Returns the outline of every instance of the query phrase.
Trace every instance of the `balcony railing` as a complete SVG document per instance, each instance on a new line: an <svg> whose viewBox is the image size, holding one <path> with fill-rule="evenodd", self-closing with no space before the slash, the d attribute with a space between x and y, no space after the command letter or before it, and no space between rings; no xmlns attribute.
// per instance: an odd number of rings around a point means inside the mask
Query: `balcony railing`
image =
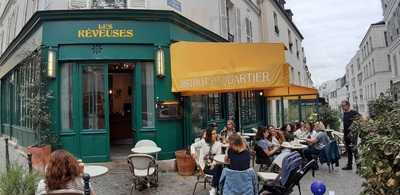
<svg viewBox="0 0 400 195"><path fill-rule="evenodd" d="M104 9L111 8L127 8L127 4L126 0L93 0L92 8Z"/></svg>
<svg viewBox="0 0 400 195"><path fill-rule="evenodd" d="M235 39L233 34L229 33L228 34L228 41L230 42L234 42Z"/></svg>

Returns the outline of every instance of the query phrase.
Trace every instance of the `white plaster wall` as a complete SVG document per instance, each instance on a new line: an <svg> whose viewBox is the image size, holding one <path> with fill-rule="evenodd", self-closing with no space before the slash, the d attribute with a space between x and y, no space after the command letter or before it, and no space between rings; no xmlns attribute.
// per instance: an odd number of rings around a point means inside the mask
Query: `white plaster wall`
<svg viewBox="0 0 400 195"><path fill-rule="evenodd" d="M0 53L2 53L15 36L16 37L18 33L36 10L36 6L40 10L62 10L71 9L70 4L70 0L35 0L31 1L21 0L14 0L11 6L6 10L4 10L8 0L1 0L0 9L0 15L5 11L3 18L0 18L0 44L3 43L0 47ZM166 0L146 0L145 7L142 9L165 10L171 10L179 13L198 24L226 38L228 38L221 30L221 23L223 20L220 13L221 7L220 0L178 0L181 4L182 10L180 11L168 6ZM256 4L252 7L247 0L232 0L235 10L238 9L240 13L240 21L241 31L234 34L240 33L242 39L234 41L242 42L246 42L246 34L245 17L249 18L252 24L252 28L253 42L261 42L261 29L260 25L261 21L259 10ZM14 25L16 29L8 39L9 30L15 28L9 28ZM91 0L86 0L88 6L81 9L90 9ZM13 19L12 14L15 12L19 13L17 17ZM16 21L17 25L10 24L10 21ZM237 29L237 26L231 26L232 29ZM127 7L131 9L137 9L137 7ZM232 20L236 20L236 18L229 18ZM236 21L232 24L238 24ZM2 36L4 41L1 41Z"/></svg>
<svg viewBox="0 0 400 195"><path fill-rule="evenodd" d="M289 64L294 68L293 75L290 75L291 81L293 84L306 86L310 84L310 82L305 69L305 65L303 61L303 57L305 56L302 51L302 40L299 34L297 34L294 28L290 26L289 21L284 14L279 8L275 6L272 0L264 0L261 6L262 14L262 40L266 42L277 42L284 43L288 49L285 53L286 59ZM277 15L279 31L278 35L275 31L274 17L273 15L274 11ZM289 41L288 30L291 31L293 47L292 52L289 51ZM299 56L297 59L296 40L298 41L298 46ZM298 72L300 72L300 77L299 79Z"/></svg>

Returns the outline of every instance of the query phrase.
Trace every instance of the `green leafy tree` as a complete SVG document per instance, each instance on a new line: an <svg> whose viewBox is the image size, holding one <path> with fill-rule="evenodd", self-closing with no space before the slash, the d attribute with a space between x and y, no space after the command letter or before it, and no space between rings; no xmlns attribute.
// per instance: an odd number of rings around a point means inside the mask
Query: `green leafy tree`
<svg viewBox="0 0 400 195"><path fill-rule="evenodd" d="M369 109L371 112L371 119L367 120L361 120L354 122L352 128L357 131L361 140L358 148L360 155L358 171L361 176L365 178L365 182L363 184L363 190L362 194L375 195L398 195L400 191L400 119L400 107L399 103L394 102L391 96L384 96L386 97L381 97L375 101L369 103Z"/></svg>
<svg viewBox="0 0 400 195"><path fill-rule="evenodd" d="M40 52L36 52L25 61L25 63L30 63L35 64L28 66L29 71L32 75L31 78L31 82L26 82L22 83L23 91L27 91L30 93L21 93L20 95L26 106L27 112L28 114L20 120L25 120L30 122L30 127L33 131L35 135L35 140L37 141L37 145L42 146L40 145L50 144L54 148L58 148L58 138L55 133L51 128L52 122L49 107L51 100L54 99L51 92L47 90L48 84L47 79L45 75L46 69L42 67L41 61L39 56ZM26 66L28 64L22 64Z"/></svg>
<svg viewBox="0 0 400 195"><path fill-rule="evenodd" d="M307 121L313 123L318 122L316 121L321 121L323 122L325 126L329 126L331 129L338 130L340 126L340 112L336 110L331 109L328 105L323 105L319 107L318 113L313 113L308 116Z"/></svg>

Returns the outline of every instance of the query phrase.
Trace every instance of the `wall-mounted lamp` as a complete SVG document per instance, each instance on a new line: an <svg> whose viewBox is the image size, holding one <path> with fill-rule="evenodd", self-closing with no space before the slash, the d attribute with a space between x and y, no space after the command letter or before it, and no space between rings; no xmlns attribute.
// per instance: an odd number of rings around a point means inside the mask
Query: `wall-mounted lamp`
<svg viewBox="0 0 400 195"><path fill-rule="evenodd" d="M157 71L157 75L159 78L163 78L165 75L165 63L164 50L160 47L159 46L156 52L156 63Z"/></svg>
<svg viewBox="0 0 400 195"><path fill-rule="evenodd" d="M48 55L47 72L47 76L51 78L56 78L56 52L54 50L50 49L48 51Z"/></svg>
<svg viewBox="0 0 400 195"><path fill-rule="evenodd" d="M258 93L260 94L258 95L263 96L263 92L262 91Z"/></svg>

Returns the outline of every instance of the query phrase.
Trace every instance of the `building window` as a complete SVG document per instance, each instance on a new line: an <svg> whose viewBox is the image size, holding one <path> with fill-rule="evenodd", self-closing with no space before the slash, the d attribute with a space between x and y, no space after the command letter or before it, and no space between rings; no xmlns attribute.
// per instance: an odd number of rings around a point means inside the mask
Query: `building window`
<svg viewBox="0 0 400 195"><path fill-rule="evenodd" d="M238 40L240 43L241 41L242 28L241 23L241 16L240 9L238 8L236 8L236 25L237 29L236 36L237 37L236 40Z"/></svg>
<svg viewBox="0 0 400 195"><path fill-rule="evenodd" d="M143 63L142 69L142 81L141 85L142 95L142 127L147 128L154 128L155 126L155 117L154 104L155 106L154 97L154 82L153 63L148 62L150 63Z"/></svg>
<svg viewBox="0 0 400 195"><path fill-rule="evenodd" d="M369 37L370 49L371 53L373 50L373 46L372 39L373 38Z"/></svg>
<svg viewBox="0 0 400 195"><path fill-rule="evenodd" d="M388 68L390 72L392 72L391 59L390 55L387 55L388 64Z"/></svg>
<svg viewBox="0 0 400 195"><path fill-rule="evenodd" d="M385 30L384 34L385 44L386 47L388 47L388 41L387 37L387 33Z"/></svg>
<svg viewBox="0 0 400 195"><path fill-rule="evenodd" d="M92 8L127 8L127 0L93 0L92 3ZM139 5L138 8L143 6L139 6L143 4L144 6L144 0L138 0L140 1L134 0L133 3ZM129 0L131 1L133 0Z"/></svg>
<svg viewBox="0 0 400 195"><path fill-rule="evenodd" d="M298 45L298 41L296 38L295 42L296 46L296 54L298 60L299 58L299 54L300 56Z"/></svg>
<svg viewBox="0 0 400 195"><path fill-rule="evenodd" d="M224 118L223 115L222 95L217 93L213 93L208 95L208 120L211 121L216 121L221 120Z"/></svg>
<svg viewBox="0 0 400 195"><path fill-rule="evenodd" d="M68 130L73 128L72 124L73 118L72 120L73 112L73 96L72 92L73 80L72 75L73 77L73 65L71 64L63 64L61 67L60 95L61 125L61 130Z"/></svg>
<svg viewBox="0 0 400 195"><path fill-rule="evenodd" d="M302 84L301 81L301 74L299 70L298 73L298 84L301 85Z"/></svg>
<svg viewBox="0 0 400 195"><path fill-rule="evenodd" d="M288 40L289 48L290 52L293 52L293 45L291 32L292 31L288 30Z"/></svg>
<svg viewBox="0 0 400 195"><path fill-rule="evenodd" d="M252 24L250 19L248 18L245 19L246 26L247 42L251 42L253 41L253 37Z"/></svg>
<svg viewBox="0 0 400 195"><path fill-rule="evenodd" d="M398 76L398 67L396 54L394 54L393 57L393 63L395 74L395 76Z"/></svg>
<svg viewBox="0 0 400 195"><path fill-rule="evenodd" d="M278 37L279 35L279 29L278 18L276 12L273 12L274 24L274 28L275 32L277 35Z"/></svg>
<svg viewBox="0 0 400 195"><path fill-rule="evenodd" d="M352 63L351 66L351 73L354 74L354 67Z"/></svg>
<svg viewBox="0 0 400 195"><path fill-rule="evenodd" d="M83 67L83 119L84 129L105 129L105 113L104 109L105 97L105 90L104 81L105 77L104 72L104 67L96 65L88 65Z"/></svg>
<svg viewBox="0 0 400 195"><path fill-rule="evenodd" d="M372 59L372 64L373 74L377 73L376 72L375 67L374 59Z"/></svg>

